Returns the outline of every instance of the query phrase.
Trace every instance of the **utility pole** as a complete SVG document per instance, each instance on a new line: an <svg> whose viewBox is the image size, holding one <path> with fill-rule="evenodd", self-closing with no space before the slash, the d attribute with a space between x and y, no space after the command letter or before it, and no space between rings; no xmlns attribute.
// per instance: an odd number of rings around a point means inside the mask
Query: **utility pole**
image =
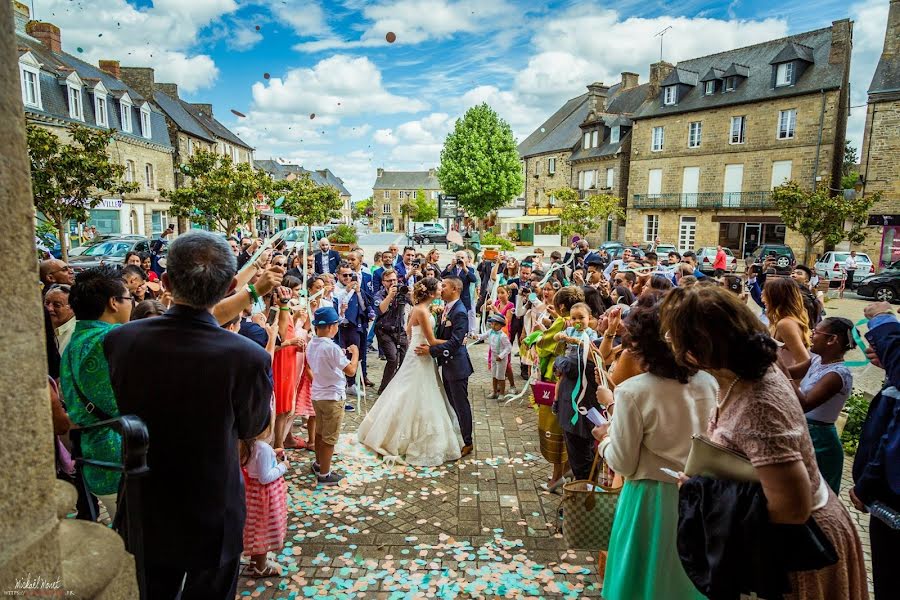
<svg viewBox="0 0 900 600"><path fill-rule="evenodd" d="M667 32L673 28L672 26L668 26L662 30L654 35L654 37L660 37L660 62L664 61L663 60L663 40L664 36Z"/></svg>

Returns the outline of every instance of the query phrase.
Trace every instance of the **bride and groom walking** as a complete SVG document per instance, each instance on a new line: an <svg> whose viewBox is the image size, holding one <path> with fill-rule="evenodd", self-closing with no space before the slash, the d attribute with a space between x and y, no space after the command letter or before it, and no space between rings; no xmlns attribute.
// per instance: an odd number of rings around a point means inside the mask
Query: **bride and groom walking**
<svg viewBox="0 0 900 600"><path fill-rule="evenodd" d="M409 348L400 367L359 427L357 435L360 442L386 458L400 458L409 464L419 466L437 466L447 461L456 460L472 452L472 412L468 397L468 378L474 371L464 343L469 327L467 310L459 299L462 291L462 280L449 277L442 282L434 278L425 278L416 283L413 289L414 306L408 318L407 329ZM436 329L431 309L433 301L439 297L446 302ZM438 375L438 365L443 371Z"/></svg>

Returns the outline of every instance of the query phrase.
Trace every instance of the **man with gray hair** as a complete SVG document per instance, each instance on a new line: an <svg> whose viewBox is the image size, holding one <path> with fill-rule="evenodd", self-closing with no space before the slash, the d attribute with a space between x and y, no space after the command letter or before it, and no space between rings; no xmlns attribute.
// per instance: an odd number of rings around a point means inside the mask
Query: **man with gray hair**
<svg viewBox="0 0 900 600"><path fill-rule="evenodd" d="M173 295L174 305L162 317L135 321L111 331L104 344L113 390L121 413L139 416L149 428L148 474L142 478L140 514L126 512L126 517L143 520L146 580L149 598L234 598L243 546L242 533L246 514L242 476L238 456L238 440L255 438L268 426L273 389L271 360L267 352L250 340L220 327L210 311L233 286L237 265L235 255L224 238L201 230L182 235L170 244L163 284ZM167 383L164 390L159 387L160 373ZM158 368L146 369L148 363Z"/></svg>

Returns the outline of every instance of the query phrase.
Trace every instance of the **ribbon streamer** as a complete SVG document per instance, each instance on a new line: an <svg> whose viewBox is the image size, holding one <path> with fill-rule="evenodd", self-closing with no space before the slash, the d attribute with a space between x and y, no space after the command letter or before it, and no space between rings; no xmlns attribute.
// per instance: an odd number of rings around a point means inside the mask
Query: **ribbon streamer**
<svg viewBox="0 0 900 600"><path fill-rule="evenodd" d="M855 344L859 348L863 355L864 360L860 361L844 361L844 366L849 368L856 367L864 367L870 364L866 351L867 347L860 334L857 328L868 323L868 319L864 318L856 322L854 327L851 331Z"/></svg>
<svg viewBox="0 0 900 600"><path fill-rule="evenodd" d="M586 415L588 410L579 406L585 395L587 386L583 384L583 379L586 375L588 360L591 350L591 342L589 337L583 331L577 354L579 365L578 376L575 387L572 392L571 399L573 411L573 415L570 422L573 426L577 423L579 416Z"/></svg>
<svg viewBox="0 0 900 600"><path fill-rule="evenodd" d="M271 248L274 243L284 237L287 230L282 230L271 237L254 253L241 269L242 271L255 264L265 251Z"/></svg>

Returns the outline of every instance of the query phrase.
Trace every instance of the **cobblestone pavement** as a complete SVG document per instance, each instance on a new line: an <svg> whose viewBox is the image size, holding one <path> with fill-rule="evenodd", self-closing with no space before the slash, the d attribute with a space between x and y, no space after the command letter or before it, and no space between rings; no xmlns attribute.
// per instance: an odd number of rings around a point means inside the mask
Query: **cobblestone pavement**
<svg viewBox="0 0 900 600"><path fill-rule="evenodd" d="M488 596L519 598L599 598L596 552L567 550L563 539L556 532L556 516L561 497L541 490L551 472L548 464L539 453L536 414L527 402L502 405L485 397L491 391L483 344L471 348L476 371L468 383L473 410L475 453L460 461L435 468L388 466L352 440L363 411L345 414L342 440L337 449L336 468L347 474L345 485L329 489L317 488L309 471L313 453L301 450L288 451L293 467L288 479L289 526L286 547L276 558L286 570L285 578L240 579L238 597L281 598L321 597L330 598L478 598ZM379 383L384 363L369 352L369 378ZM373 404L376 397L370 390L365 406ZM298 423L294 434L305 435Z"/></svg>
<svg viewBox="0 0 900 600"><path fill-rule="evenodd" d="M313 453L300 450L288 451L294 469L287 475L289 516L286 548L275 558L285 570L284 578L240 579L237 597L272 598L478 598L488 596L518 598L600 598L596 552L569 551L555 527L560 497L541 490L550 473L549 464L540 456L535 412L526 403L505 405L486 399L491 381L485 368L484 345L471 348L476 371L468 384L473 408L476 451L464 460L434 468L387 465L352 440L364 412L346 413L335 465L348 476L343 486L327 489L317 488L309 471ZM871 584L868 518L851 507L848 496L851 456L845 463L841 499L850 511L863 542ZM379 383L384 363L369 353L369 378ZM370 390L364 406L370 407L377 397ZM305 435L299 422L294 434Z"/></svg>

